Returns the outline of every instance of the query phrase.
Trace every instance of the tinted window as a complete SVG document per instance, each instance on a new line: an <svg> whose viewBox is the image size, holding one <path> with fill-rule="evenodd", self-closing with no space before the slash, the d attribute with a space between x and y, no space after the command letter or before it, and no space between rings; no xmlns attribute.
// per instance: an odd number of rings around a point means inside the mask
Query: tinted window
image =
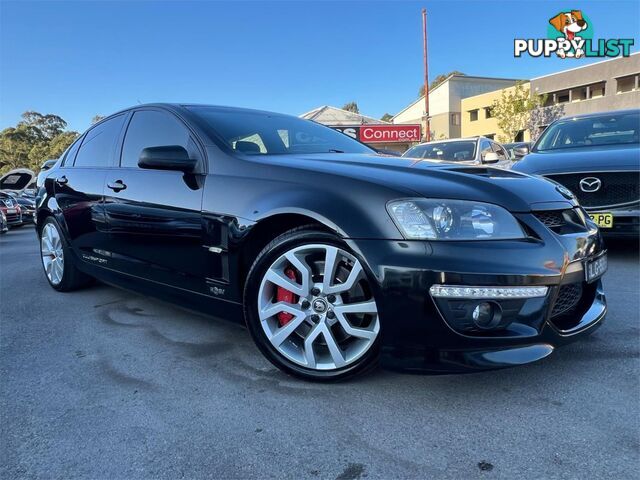
<svg viewBox="0 0 640 480"><path fill-rule="evenodd" d="M202 119L229 148L248 155L297 154L336 153L374 153L371 149L344 134L314 122L291 116L263 112L239 111L200 106L187 107Z"/></svg>
<svg viewBox="0 0 640 480"><path fill-rule="evenodd" d="M69 166L73 165L77 152L82 142L79 138L77 141L73 143L69 149L68 149L63 161L63 165L69 165ZM53 165L52 163L49 167L45 169L46 161L44 166L42 166L42 170L50 169Z"/></svg>
<svg viewBox="0 0 640 480"><path fill-rule="evenodd" d="M147 147L170 146L183 146L193 158L197 158L196 148L194 143L190 141L190 135L188 130L178 119L167 113L156 111L139 111L134 113L126 132L121 161L121 167L137 167L141 151Z"/></svg>
<svg viewBox="0 0 640 480"><path fill-rule="evenodd" d="M475 159L475 153L476 141L454 141L452 142L439 142L419 145L410 149L401 156L406 157L432 159L450 161L466 161Z"/></svg>
<svg viewBox="0 0 640 480"><path fill-rule="evenodd" d="M592 117L567 119L555 123L545 130L535 146L535 151L541 151L601 145L638 144L640 135L640 113L636 112L629 113L615 113Z"/></svg>
<svg viewBox="0 0 640 480"><path fill-rule="evenodd" d="M109 166L111 162L111 158L116 140L121 130L125 115L119 115L101 123L87 132L83 140L75 160L74 166ZM70 161L65 163L69 165Z"/></svg>

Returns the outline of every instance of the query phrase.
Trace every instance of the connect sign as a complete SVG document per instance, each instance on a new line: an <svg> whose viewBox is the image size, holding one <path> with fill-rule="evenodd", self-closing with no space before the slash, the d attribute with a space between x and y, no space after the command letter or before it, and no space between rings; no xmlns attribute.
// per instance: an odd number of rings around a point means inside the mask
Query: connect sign
<svg viewBox="0 0 640 480"><path fill-rule="evenodd" d="M332 126L332 128L341 132L364 143L396 143L419 142L421 138L421 127L418 123L417 125L371 125L349 126Z"/></svg>

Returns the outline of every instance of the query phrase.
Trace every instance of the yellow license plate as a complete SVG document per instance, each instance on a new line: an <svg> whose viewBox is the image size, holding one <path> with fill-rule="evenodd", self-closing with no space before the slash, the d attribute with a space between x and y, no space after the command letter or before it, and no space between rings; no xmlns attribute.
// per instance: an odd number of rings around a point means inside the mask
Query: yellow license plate
<svg viewBox="0 0 640 480"><path fill-rule="evenodd" d="M591 219L601 228L613 228L613 215L610 213L594 213L590 215Z"/></svg>

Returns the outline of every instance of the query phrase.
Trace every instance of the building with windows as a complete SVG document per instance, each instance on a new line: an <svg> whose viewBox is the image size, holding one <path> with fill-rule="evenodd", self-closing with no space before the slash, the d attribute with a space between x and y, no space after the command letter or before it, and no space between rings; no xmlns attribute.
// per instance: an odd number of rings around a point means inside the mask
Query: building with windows
<svg viewBox="0 0 640 480"><path fill-rule="evenodd" d="M484 93L494 91L515 85L518 80L512 79L472 76L455 74L450 76L444 81L429 92L429 119L432 139L457 138L462 135L462 118L463 110L461 104L463 99ZM393 117L392 124L422 124L422 132L426 132L426 122L424 96L422 96Z"/></svg>
<svg viewBox="0 0 640 480"><path fill-rule="evenodd" d="M539 119L534 119L535 128L539 131L531 132L535 136L555 119L567 116L640 107L640 51L627 57L619 57L531 79L531 91L537 94L543 94L547 96L544 108L538 113Z"/></svg>
<svg viewBox="0 0 640 480"><path fill-rule="evenodd" d="M505 133L499 128L497 120L492 114L492 106L495 101L499 99L504 92L512 91L515 87L512 86L505 89L501 89L462 99L461 104L461 137L484 136L491 139L502 140L506 137ZM530 141L530 135L528 130L522 130L518 135L514 141ZM523 83L524 89L530 89L530 84L528 82Z"/></svg>

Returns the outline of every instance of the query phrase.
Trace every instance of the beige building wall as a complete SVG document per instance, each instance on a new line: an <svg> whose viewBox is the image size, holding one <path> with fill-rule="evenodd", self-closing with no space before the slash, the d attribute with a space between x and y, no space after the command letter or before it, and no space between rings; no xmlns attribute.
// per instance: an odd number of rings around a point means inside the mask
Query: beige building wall
<svg viewBox="0 0 640 480"><path fill-rule="evenodd" d="M457 138L461 136L461 100L467 97L489 91L493 91L502 87L514 85L517 80L472 76L453 75L429 92L430 128L433 139ZM424 97L420 97L392 118L392 124L406 124L421 123L423 134L426 130Z"/></svg>
<svg viewBox="0 0 640 480"><path fill-rule="evenodd" d="M494 102L500 98L503 92L512 92L516 87L510 87L503 89L497 90L466 98L461 100L461 115L462 137L484 136L498 140L502 138L506 134L498 126L497 120L490 115L490 108ZM525 129L523 141L530 141L530 136L529 131ZM530 83L523 84L526 89L530 89ZM474 116L474 111L477 116L477 120L473 120Z"/></svg>

